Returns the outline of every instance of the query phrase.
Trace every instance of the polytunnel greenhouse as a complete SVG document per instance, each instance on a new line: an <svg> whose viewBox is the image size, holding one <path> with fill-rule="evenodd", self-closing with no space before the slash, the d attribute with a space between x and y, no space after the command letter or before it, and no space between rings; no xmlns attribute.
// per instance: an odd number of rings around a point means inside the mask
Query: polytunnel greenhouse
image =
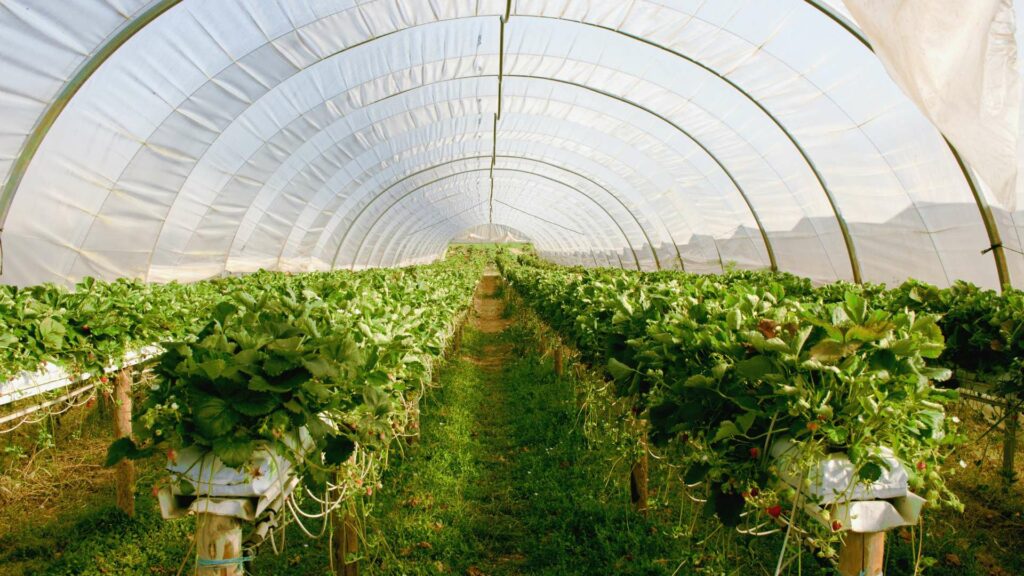
<svg viewBox="0 0 1024 576"><path fill-rule="evenodd" d="M1024 468L1018 436L1024 402L1024 161L1018 1L981 0L0 0L0 575L405 575L1024 575Z"/></svg>

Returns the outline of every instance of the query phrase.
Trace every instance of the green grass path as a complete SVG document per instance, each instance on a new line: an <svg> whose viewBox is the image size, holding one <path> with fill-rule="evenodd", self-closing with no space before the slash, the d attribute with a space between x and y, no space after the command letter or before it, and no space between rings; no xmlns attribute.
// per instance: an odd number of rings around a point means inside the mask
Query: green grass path
<svg viewBox="0 0 1024 576"><path fill-rule="evenodd" d="M494 576L516 574L669 574L677 564L661 557L670 541L630 511L625 490L606 490L610 454L588 448L577 423L577 408L570 381L555 377L550 361L536 355L537 341L515 320L502 331L495 331L494 302L478 302L479 317L467 326L462 349L441 371L441 388L432 392L423 412L421 444L385 478L385 486L397 487L398 492L381 495L374 507L369 533L387 544L387 551L371 562L367 574L461 574Z"/></svg>

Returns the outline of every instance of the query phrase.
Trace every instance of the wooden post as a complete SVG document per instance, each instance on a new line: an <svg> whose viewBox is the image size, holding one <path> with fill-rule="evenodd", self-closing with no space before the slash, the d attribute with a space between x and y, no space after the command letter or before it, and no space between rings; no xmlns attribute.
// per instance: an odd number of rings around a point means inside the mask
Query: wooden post
<svg viewBox="0 0 1024 576"><path fill-rule="evenodd" d="M847 532L839 556L839 573L843 576L879 576L883 574L886 532L861 533Z"/></svg>
<svg viewBox="0 0 1024 576"><path fill-rule="evenodd" d="M641 430L641 438L639 441L642 452L632 466L631 470L630 479L631 501L638 512L646 514L648 507L648 481L649 471L646 430L646 427L642 426L637 427Z"/></svg>
<svg viewBox="0 0 1024 576"><path fill-rule="evenodd" d="M1015 455L1017 444L1017 434L1019 413L1014 410L1007 400L1006 411L1003 450L1003 475L1006 482L1011 484L1016 481L1015 474Z"/></svg>
<svg viewBox="0 0 1024 576"><path fill-rule="evenodd" d="M242 559L242 522L236 518L205 513L198 513L196 522L197 562L195 575L200 576L243 576L244 570Z"/></svg>
<svg viewBox="0 0 1024 576"><path fill-rule="evenodd" d="M406 436L406 443L409 445L413 445L418 442L420 434L420 405L421 395L417 394L412 402L410 402L411 406L408 428L405 433L412 435Z"/></svg>
<svg viewBox="0 0 1024 576"><path fill-rule="evenodd" d="M561 344L556 341L553 352L554 366L554 370L557 376L561 376L563 373L563 352Z"/></svg>
<svg viewBox="0 0 1024 576"><path fill-rule="evenodd" d="M131 390L133 381L131 368L123 368L116 374L114 388L114 432L115 438L132 437L132 401ZM133 517L135 513L134 491L135 487L135 471L134 464L131 460L123 459L117 466L115 470L116 498L118 508L128 515Z"/></svg>
<svg viewBox="0 0 1024 576"><path fill-rule="evenodd" d="M630 479L631 501L637 511L641 513L646 513L648 509L648 458L645 451L633 464Z"/></svg>
<svg viewBox="0 0 1024 576"><path fill-rule="evenodd" d="M358 562L348 562L348 556L358 554L358 528L349 504L334 512L332 519L333 525L332 548L334 572L336 576L358 576Z"/></svg>

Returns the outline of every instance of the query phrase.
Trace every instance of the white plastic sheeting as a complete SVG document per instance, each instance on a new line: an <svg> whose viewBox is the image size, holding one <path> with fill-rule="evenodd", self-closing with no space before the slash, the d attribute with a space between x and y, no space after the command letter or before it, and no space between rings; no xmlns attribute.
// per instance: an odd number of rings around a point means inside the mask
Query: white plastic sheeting
<svg viewBox="0 0 1024 576"><path fill-rule="evenodd" d="M855 262L864 280L895 281L911 276L944 285L959 277L990 287L999 283L986 229L968 182L938 131L891 79L877 57L841 23L850 14L837 1L785 0L395 0L155 0L77 0L56 4L43 0L6 0L0 4L0 113L5 119L0 146L0 176L20 179L2 231L4 283L70 282L87 275L190 280L263 267L290 270L402 265L435 259L459 231L484 223L507 225L529 236L543 256L562 263L717 271L729 265L787 270L819 280L852 279ZM1023 214L992 209L1014 284L1024 285ZM66 102L57 97L84 74L88 78ZM33 155L26 143L47 128ZM44 112L66 103L50 125ZM32 157L20 175L13 160Z"/></svg>
<svg viewBox="0 0 1024 576"><path fill-rule="evenodd" d="M851 0L846 0L857 22L871 41L872 46L898 84L954 144L960 153L991 187L998 204L1012 210L1016 201L1017 143L1021 93L1018 74L1013 6L1011 0Z"/></svg>
<svg viewBox="0 0 1024 576"><path fill-rule="evenodd" d="M527 243L531 241L526 235L514 229L507 226L492 224L481 224L468 229L452 238L453 243Z"/></svg>

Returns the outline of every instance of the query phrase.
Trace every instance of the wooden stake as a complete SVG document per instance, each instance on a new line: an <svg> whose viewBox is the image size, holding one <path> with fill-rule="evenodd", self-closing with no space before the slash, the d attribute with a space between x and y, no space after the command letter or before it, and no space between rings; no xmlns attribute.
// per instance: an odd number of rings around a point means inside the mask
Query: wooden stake
<svg viewBox="0 0 1024 576"><path fill-rule="evenodd" d="M196 520L197 530L196 536L198 560L195 575L200 576L243 576L244 570L241 558L243 554L242 547L242 522L236 518L205 513L199 513ZM216 562L234 560L238 561L214 565L204 566L203 561Z"/></svg>
<svg viewBox="0 0 1024 576"><path fill-rule="evenodd" d="M648 480L649 472L646 433L640 441L642 453L632 465L630 478L631 502L639 513L646 514L648 507Z"/></svg>
<svg viewBox="0 0 1024 576"><path fill-rule="evenodd" d="M358 528L353 514L349 505L335 512L332 517L333 527L332 548L334 572L336 576L358 576L358 562L348 562L348 556L358 554Z"/></svg>
<svg viewBox="0 0 1024 576"><path fill-rule="evenodd" d="M554 370L557 376L561 376L563 373L563 353L562 346L557 341L554 347L553 353L554 363Z"/></svg>
<svg viewBox="0 0 1024 576"><path fill-rule="evenodd" d="M1011 484L1016 481L1015 468L1015 455L1017 444L1017 434L1019 413L1017 412L1007 403L1005 410L1008 412L1005 418L1004 431L1003 454L1003 475L1006 482Z"/></svg>
<svg viewBox="0 0 1024 576"><path fill-rule="evenodd" d="M133 381L131 368L124 368L116 374L114 389L114 432L115 438L132 437L132 402L131 389ZM117 506L126 514L133 517L135 513L134 491L135 487L135 473L134 462L124 458L116 467L115 476Z"/></svg>
<svg viewBox="0 0 1024 576"><path fill-rule="evenodd" d="M842 548L839 555L839 573L843 576L879 576L883 574L886 532L860 533L848 532L845 536Z"/></svg>
<svg viewBox="0 0 1024 576"><path fill-rule="evenodd" d="M408 429L406 433L411 435L406 436L406 442L409 446L418 443L420 435L420 404L421 396L417 394L411 404L410 416Z"/></svg>

